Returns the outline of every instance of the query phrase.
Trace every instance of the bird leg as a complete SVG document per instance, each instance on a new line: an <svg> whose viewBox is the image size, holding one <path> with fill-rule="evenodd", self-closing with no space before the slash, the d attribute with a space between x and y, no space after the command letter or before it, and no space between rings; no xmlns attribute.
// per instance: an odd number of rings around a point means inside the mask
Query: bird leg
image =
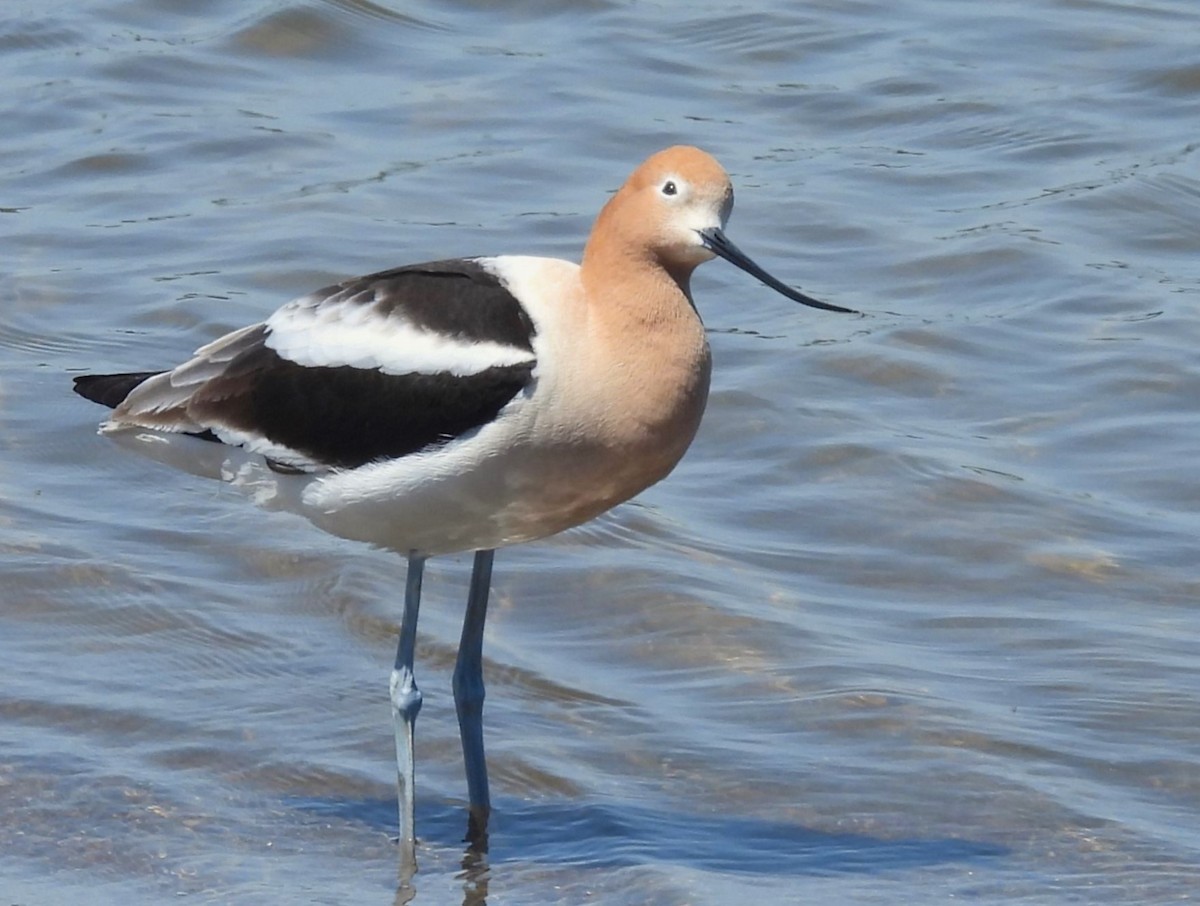
<svg viewBox="0 0 1200 906"><path fill-rule="evenodd" d="M395 664L390 680L390 689L397 753L400 843L412 856L415 848L414 791L414 724L422 703L422 695L416 684L413 667L415 654L416 632L425 557L413 553L409 555L404 605Z"/></svg>
<svg viewBox="0 0 1200 906"><path fill-rule="evenodd" d="M482 671L482 648L494 554L493 550L480 550L475 556L461 640L453 676L453 690L460 730L469 797L468 841L486 847L487 825L490 812L490 803L483 737L482 711L485 695L485 689Z"/></svg>

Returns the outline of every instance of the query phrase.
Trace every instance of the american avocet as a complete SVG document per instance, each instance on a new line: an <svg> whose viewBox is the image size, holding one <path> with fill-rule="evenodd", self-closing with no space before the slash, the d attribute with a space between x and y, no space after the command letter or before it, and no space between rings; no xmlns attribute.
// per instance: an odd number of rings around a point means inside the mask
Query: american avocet
<svg viewBox="0 0 1200 906"><path fill-rule="evenodd" d="M342 282L286 304L265 321L215 339L171 371L76 377L76 391L115 410L102 430L144 429L196 435L262 455L278 486L289 490L303 513L328 531L401 551L409 561L398 649L390 685L397 749L401 842L413 849L413 726L422 702L413 669L419 599L426 557L473 550L475 558L453 687L462 740L470 803L469 836L484 836L490 808L482 729L482 643L494 549L551 535L589 520L667 476L693 440L706 402L710 375L710 350L688 286L695 267L718 255L799 303L833 311L850 310L811 299L770 276L727 239L722 230L734 204L730 179L715 159L696 148L680 146L661 151L643 162L601 210L579 265L558 259L506 256L447 260L408 266Z"/></svg>

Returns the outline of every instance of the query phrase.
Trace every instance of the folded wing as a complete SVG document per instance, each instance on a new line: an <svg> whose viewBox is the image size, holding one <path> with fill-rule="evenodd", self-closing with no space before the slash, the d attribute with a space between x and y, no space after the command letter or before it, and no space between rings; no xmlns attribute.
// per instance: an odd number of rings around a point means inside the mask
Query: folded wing
<svg viewBox="0 0 1200 906"><path fill-rule="evenodd" d="M261 453L274 463L293 469L352 468L375 461L408 455L449 441L498 417L502 409L533 384L535 370L534 325L521 305L489 268L487 259L445 261L400 268L327 287L282 307L268 320L228 334L199 349L193 358L168 372L86 376L76 379L78 393L115 408L109 427L135 426L207 436Z"/></svg>

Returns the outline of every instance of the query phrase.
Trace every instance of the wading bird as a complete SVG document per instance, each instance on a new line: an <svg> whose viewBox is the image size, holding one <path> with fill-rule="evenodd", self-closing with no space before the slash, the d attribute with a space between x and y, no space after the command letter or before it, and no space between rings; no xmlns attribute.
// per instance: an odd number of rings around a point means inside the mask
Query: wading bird
<svg viewBox="0 0 1200 906"><path fill-rule="evenodd" d="M452 259L407 266L341 282L287 303L264 321L219 337L172 370L76 377L77 393L115 409L102 430L183 433L242 448L267 467L276 491L289 494L295 508L327 531L400 551L409 561L398 649L390 686L397 749L400 841L412 854L415 841L413 727L422 702L413 667L423 566L430 555L476 552L453 687L463 746L470 805L469 838L485 836L490 807L482 728L482 644L494 549L549 536L597 516L665 477L689 448L705 407L710 381L710 350L688 286L695 267L718 255L800 304L838 312L851 310L814 300L773 278L729 241L722 230L734 204L730 179L716 160L698 148L679 146L656 153L640 165L600 211L579 264L551 258L507 256Z"/></svg>

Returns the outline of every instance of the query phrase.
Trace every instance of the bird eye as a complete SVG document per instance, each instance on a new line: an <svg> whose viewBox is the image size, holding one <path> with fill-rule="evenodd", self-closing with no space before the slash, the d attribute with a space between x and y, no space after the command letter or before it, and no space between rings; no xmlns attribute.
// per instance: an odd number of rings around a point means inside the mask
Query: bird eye
<svg viewBox="0 0 1200 906"><path fill-rule="evenodd" d="M663 195L672 196L677 195L677 186L673 180L668 180L662 187L661 191Z"/></svg>

